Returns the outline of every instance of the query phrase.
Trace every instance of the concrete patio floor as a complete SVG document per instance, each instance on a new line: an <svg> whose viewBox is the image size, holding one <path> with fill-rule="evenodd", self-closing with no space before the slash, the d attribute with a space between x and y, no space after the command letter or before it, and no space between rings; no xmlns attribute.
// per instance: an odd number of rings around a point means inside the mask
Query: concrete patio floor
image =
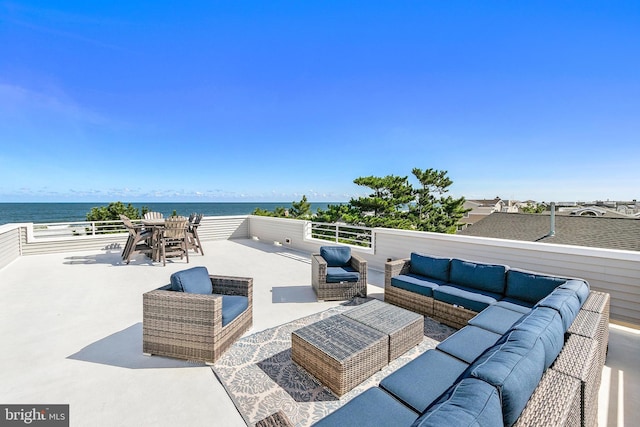
<svg viewBox="0 0 640 427"><path fill-rule="evenodd" d="M213 274L248 276L254 278L254 325L247 335L336 306L342 302L318 302L310 285L310 262L308 254L247 239L204 242L205 256L192 254L189 264L176 259L164 267L140 255L127 266L120 262L120 249L21 257L0 271L0 337L4 351L0 356L0 404L69 404L71 426L245 426L244 421L208 365L142 354L142 294L168 283L170 273L202 264ZM640 331L613 326L610 330L610 345L600 396L600 426L640 426ZM383 273L369 269L369 295L383 299Z"/></svg>

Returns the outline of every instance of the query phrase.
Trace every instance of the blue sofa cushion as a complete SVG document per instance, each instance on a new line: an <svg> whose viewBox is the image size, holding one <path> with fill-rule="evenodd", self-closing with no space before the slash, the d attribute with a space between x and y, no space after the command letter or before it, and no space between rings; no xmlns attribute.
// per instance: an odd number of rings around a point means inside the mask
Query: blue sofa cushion
<svg viewBox="0 0 640 427"><path fill-rule="evenodd" d="M501 335L507 332L516 322L522 318L523 313L496 305L491 305L468 321L468 325L476 326Z"/></svg>
<svg viewBox="0 0 640 427"><path fill-rule="evenodd" d="M469 364L473 362L485 351L492 346L501 338L502 334L498 334L475 326L468 325L453 334L436 346L437 349L459 359Z"/></svg>
<svg viewBox="0 0 640 427"><path fill-rule="evenodd" d="M417 253L411 253L410 258L410 272L416 274L439 280L446 282L449 280L450 260L449 258L439 258Z"/></svg>
<svg viewBox="0 0 640 427"><path fill-rule="evenodd" d="M502 403L502 410L505 426L512 426L520 415L542 377L544 366L545 353L542 343L535 334L521 330L512 330L503 336L494 347L490 348L469 367L465 376L481 379L498 388Z"/></svg>
<svg viewBox="0 0 640 427"><path fill-rule="evenodd" d="M520 270L509 270L507 273L505 297L526 301L534 304L551 293L557 287L568 280L562 278L549 276Z"/></svg>
<svg viewBox="0 0 640 427"><path fill-rule="evenodd" d="M450 276L449 281L454 284L475 289L498 294L504 294L507 268L505 265L499 265L478 263L456 259L452 259L450 269Z"/></svg>
<svg viewBox="0 0 640 427"><path fill-rule="evenodd" d="M460 306L477 312L481 311L490 305L496 303L501 296L497 294L471 288L467 288L456 285L448 284L433 289L434 298L440 301Z"/></svg>
<svg viewBox="0 0 640 427"><path fill-rule="evenodd" d="M327 267L339 267L349 265L351 257L351 248L344 246L321 246L320 249L320 254L327 263Z"/></svg>
<svg viewBox="0 0 640 427"><path fill-rule="evenodd" d="M212 284L206 267L199 266L173 273L170 277L171 289L175 291L200 294L212 294Z"/></svg>
<svg viewBox="0 0 640 427"><path fill-rule="evenodd" d="M582 305L576 293L570 289L558 288L549 295L536 304L535 308L540 307L547 307L556 310L562 318L565 332L567 331L575 319Z"/></svg>
<svg viewBox="0 0 640 427"><path fill-rule="evenodd" d="M395 276L391 278L391 285L401 289L420 294L429 297L433 297L433 289L446 283L435 279L431 279L426 277L409 273L410 274Z"/></svg>
<svg viewBox="0 0 640 427"><path fill-rule="evenodd" d="M380 383L380 387L420 414L457 381L460 376L465 372L469 365L452 356L438 350L430 349L385 378Z"/></svg>
<svg viewBox="0 0 640 427"><path fill-rule="evenodd" d="M578 298L582 306L588 297L590 292L590 288L588 283L586 281L577 279L571 279L566 281L566 282L559 286L559 288L573 290Z"/></svg>
<svg viewBox="0 0 640 427"><path fill-rule="evenodd" d="M545 369L547 369L555 360L564 346L564 331L562 319L559 313L553 309L545 307L540 307L533 310L528 314L522 317L512 328L512 330L524 330L536 335L541 341L544 347L545 355Z"/></svg>
<svg viewBox="0 0 640 427"><path fill-rule="evenodd" d="M472 426L476 427L493 426L503 426L502 408L498 391L495 387L483 381L472 378L465 378L451 387L447 392L414 423L411 427L435 427L450 426L463 427Z"/></svg>
<svg viewBox="0 0 640 427"><path fill-rule="evenodd" d="M346 404L317 422L312 426L319 427L369 426L388 426L392 425L405 426L409 426L417 419L419 414L413 411L379 388L373 387L354 398Z"/></svg>
<svg viewBox="0 0 640 427"><path fill-rule="evenodd" d="M509 309L515 311L525 314L529 312L533 308L534 304L510 298L503 298L494 305Z"/></svg>
<svg viewBox="0 0 640 427"><path fill-rule="evenodd" d="M243 312L248 308L248 298L244 296L232 295L222 295L222 325L223 327L232 321L239 315Z"/></svg>
<svg viewBox="0 0 640 427"><path fill-rule="evenodd" d="M352 282L356 282L359 280L360 276L358 271L349 266L342 267L327 267L326 280L327 283Z"/></svg>

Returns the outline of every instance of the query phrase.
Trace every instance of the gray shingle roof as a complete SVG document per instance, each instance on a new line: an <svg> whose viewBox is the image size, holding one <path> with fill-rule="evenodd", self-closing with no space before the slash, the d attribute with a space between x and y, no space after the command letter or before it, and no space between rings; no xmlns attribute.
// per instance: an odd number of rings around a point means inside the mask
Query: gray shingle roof
<svg viewBox="0 0 640 427"><path fill-rule="evenodd" d="M640 219L582 216L572 216L556 215L555 222L555 236L547 236L550 230L550 214L544 214L502 213L496 211L457 234L464 235L527 241L532 241L613 249L640 251Z"/></svg>

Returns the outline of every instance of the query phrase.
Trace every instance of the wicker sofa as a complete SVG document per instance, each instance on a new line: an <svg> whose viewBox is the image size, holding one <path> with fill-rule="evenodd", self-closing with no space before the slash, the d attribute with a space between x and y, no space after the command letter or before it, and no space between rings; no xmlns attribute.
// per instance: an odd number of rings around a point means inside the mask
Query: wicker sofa
<svg viewBox="0 0 640 427"><path fill-rule="evenodd" d="M597 426L597 396L608 342L609 294L592 291L584 280L561 278L494 265L413 254L409 260L392 261L387 264L385 300L436 318L461 329L439 344L382 380L378 386L368 390L318 422L317 426L361 425L438 426L480 425L531 426L545 425L562 426ZM492 282L499 279L502 270L503 292L498 294ZM420 284L431 289L431 297L415 291ZM448 304L441 309L435 308L437 301ZM400 280L394 280L391 272L397 272ZM399 283L401 292L393 293ZM445 292L436 292L441 285ZM473 298L474 288L479 296Z"/></svg>

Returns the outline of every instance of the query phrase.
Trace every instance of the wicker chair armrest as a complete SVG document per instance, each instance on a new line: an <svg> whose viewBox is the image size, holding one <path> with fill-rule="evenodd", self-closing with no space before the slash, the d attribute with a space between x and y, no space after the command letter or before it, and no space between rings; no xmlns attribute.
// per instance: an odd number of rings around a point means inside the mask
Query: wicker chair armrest
<svg viewBox="0 0 640 427"><path fill-rule="evenodd" d="M350 261L350 266L361 273L367 268L367 262L364 258L359 255L352 253Z"/></svg>
<svg viewBox="0 0 640 427"><path fill-rule="evenodd" d="M205 325L201 325L200 327L207 325L212 328L221 327L222 323L222 297L219 295L210 295L171 291L167 290L163 287L143 294L143 308L144 316L159 318L169 323L184 323L184 313L189 312L197 311L199 316L209 318Z"/></svg>
<svg viewBox="0 0 640 427"><path fill-rule="evenodd" d="M311 255L312 265L317 266L320 272L326 275L327 263L325 259L319 254L313 254Z"/></svg>
<svg viewBox="0 0 640 427"><path fill-rule="evenodd" d="M401 259L390 261L385 262L385 287L390 286L390 281L392 277L402 274L407 274L410 270L410 258Z"/></svg>
<svg viewBox="0 0 640 427"><path fill-rule="evenodd" d="M220 276L218 275L210 275L210 281L211 280L214 294L231 295L237 295L249 297L252 297L253 289L253 279L246 277Z"/></svg>

